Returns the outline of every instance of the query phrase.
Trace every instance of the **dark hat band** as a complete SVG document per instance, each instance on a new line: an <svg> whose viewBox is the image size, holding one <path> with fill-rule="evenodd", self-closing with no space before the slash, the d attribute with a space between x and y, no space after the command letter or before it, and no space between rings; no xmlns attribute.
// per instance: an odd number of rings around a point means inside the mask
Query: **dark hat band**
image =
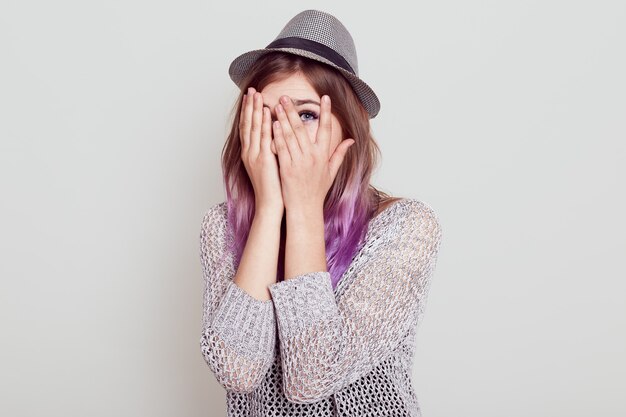
<svg viewBox="0 0 626 417"><path fill-rule="evenodd" d="M305 50L316 54L326 59L355 75L355 72L349 64L341 55L331 48L318 42L303 38L297 37L284 37L286 38L277 39L270 43L266 48L295 48Z"/></svg>

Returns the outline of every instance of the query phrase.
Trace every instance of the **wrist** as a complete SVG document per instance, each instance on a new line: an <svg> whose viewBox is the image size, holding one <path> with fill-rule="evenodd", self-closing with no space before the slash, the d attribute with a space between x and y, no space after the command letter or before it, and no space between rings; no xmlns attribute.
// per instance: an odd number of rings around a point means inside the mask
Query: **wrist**
<svg viewBox="0 0 626 417"><path fill-rule="evenodd" d="M287 208L285 208L287 217L295 219L302 218L323 218L324 210L323 203L321 204L307 204L293 205Z"/></svg>
<svg viewBox="0 0 626 417"><path fill-rule="evenodd" d="M264 206L255 207L255 213L254 218L257 219L270 220L281 222L283 217L284 211L284 207L273 207L264 205Z"/></svg>
<svg viewBox="0 0 626 417"><path fill-rule="evenodd" d="M287 223L287 228L291 236L298 236L305 237L316 234L318 230L324 230L324 213L322 207L309 207L299 207L286 209L285 219Z"/></svg>

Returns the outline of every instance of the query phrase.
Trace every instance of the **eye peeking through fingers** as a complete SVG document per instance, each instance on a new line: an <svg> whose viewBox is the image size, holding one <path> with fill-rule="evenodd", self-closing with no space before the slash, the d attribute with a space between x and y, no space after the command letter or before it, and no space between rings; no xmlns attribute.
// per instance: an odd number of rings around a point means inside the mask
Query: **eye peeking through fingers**
<svg viewBox="0 0 626 417"><path fill-rule="evenodd" d="M316 113L311 111L302 111L304 112L300 112L299 114L301 117L303 122L309 122L317 120L319 117L320 116ZM303 116L308 116L306 117L302 117Z"/></svg>

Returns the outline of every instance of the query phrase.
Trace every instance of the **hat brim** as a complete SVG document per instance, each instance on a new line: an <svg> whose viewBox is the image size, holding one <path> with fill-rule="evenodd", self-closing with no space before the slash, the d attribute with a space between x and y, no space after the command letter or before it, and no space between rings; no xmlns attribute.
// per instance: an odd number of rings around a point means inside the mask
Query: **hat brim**
<svg viewBox="0 0 626 417"><path fill-rule="evenodd" d="M339 71L347 80L351 85L366 110L369 115L370 119L375 117L378 113L380 109L380 103L377 96L367 83L350 72L338 66L325 58L308 51L294 48L265 48L247 52L240 55L233 60L229 67L229 75L232 80L238 87L242 89L246 87L241 84L253 64L262 56L271 52L284 52L308 58L328 65Z"/></svg>

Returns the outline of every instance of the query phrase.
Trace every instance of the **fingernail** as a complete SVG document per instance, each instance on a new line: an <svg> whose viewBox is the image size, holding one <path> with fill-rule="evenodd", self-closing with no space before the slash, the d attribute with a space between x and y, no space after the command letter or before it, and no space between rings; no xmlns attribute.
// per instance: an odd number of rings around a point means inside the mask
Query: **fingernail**
<svg viewBox="0 0 626 417"><path fill-rule="evenodd" d="M279 113L283 113L283 109L282 105L279 104L278 106L277 104L276 111Z"/></svg>
<svg viewBox="0 0 626 417"><path fill-rule="evenodd" d="M286 96L282 96L280 100L283 104L287 104L288 102L288 97Z"/></svg>
<svg viewBox="0 0 626 417"><path fill-rule="evenodd" d="M329 103L330 101L330 99L328 95L324 95L323 99L325 103Z"/></svg>

